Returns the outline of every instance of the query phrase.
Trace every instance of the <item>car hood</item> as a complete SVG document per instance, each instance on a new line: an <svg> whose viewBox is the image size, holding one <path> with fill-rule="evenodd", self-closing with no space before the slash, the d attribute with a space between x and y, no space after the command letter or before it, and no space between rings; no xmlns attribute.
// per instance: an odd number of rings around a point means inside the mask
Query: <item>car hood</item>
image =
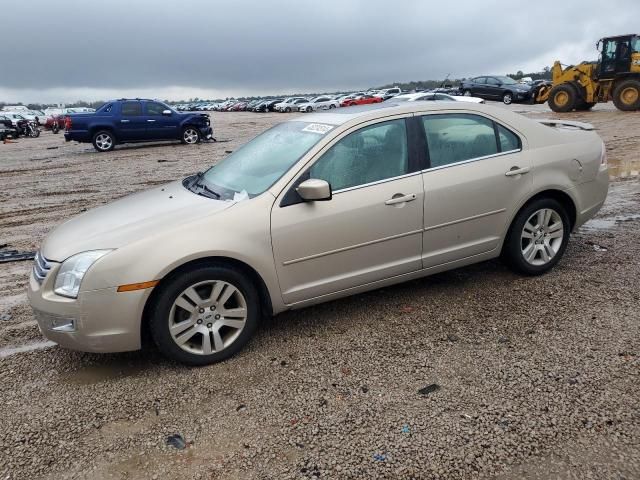
<svg viewBox="0 0 640 480"><path fill-rule="evenodd" d="M86 251L104 249L115 249L170 228L174 228L198 219L215 214L232 206L234 202L210 199L190 192L183 186L181 180L149 190L130 195L108 204L91 210L71 219L54 229L47 237L42 247L42 255L49 260L60 262L75 254Z"/></svg>

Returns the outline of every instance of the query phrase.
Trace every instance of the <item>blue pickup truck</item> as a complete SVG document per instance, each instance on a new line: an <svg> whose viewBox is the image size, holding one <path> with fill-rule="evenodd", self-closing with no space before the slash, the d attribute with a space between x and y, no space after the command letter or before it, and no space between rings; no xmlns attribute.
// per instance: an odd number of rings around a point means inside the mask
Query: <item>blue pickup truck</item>
<svg viewBox="0 0 640 480"><path fill-rule="evenodd" d="M116 144L173 140L179 140L186 144L195 144L204 139L212 139L212 130L208 114L197 113L179 113L163 103L155 100L139 99L120 99L107 102L94 113L88 114L71 114L65 117L65 141L92 142L97 151L104 152L112 150Z"/></svg>

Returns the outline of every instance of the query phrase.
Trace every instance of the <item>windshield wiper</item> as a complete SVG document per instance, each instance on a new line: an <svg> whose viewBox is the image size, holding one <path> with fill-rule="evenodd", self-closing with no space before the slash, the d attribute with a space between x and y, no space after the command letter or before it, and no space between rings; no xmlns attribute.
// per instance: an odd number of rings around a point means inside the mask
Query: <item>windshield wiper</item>
<svg viewBox="0 0 640 480"><path fill-rule="evenodd" d="M209 187L203 182L204 172L198 172L195 176L193 181L188 188L195 193L211 198L220 199L221 195L213 190ZM200 191L196 191L196 189L200 188ZM203 195L205 191L208 195Z"/></svg>

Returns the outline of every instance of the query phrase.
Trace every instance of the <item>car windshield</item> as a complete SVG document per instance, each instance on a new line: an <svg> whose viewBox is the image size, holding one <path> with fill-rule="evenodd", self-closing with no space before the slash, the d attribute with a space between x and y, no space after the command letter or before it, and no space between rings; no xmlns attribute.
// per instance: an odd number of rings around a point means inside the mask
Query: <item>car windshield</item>
<svg viewBox="0 0 640 480"><path fill-rule="evenodd" d="M331 130L334 126L323 124L294 121L279 124L261 134L228 156L205 172L203 180L210 189L215 191L224 199L236 198L235 193L241 194L245 192L250 198L259 195L269 188L311 148Z"/></svg>
<svg viewBox="0 0 640 480"><path fill-rule="evenodd" d="M503 84L516 84L517 82L511 78L509 77L504 76L500 76L498 77L494 77Z"/></svg>

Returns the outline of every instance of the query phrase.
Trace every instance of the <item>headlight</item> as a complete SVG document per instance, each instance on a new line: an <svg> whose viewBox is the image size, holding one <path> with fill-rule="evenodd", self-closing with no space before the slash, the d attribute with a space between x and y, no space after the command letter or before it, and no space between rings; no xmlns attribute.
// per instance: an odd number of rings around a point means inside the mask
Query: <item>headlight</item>
<svg viewBox="0 0 640 480"><path fill-rule="evenodd" d="M54 292L59 295L71 298L77 298L82 279L90 267L99 259L112 250L95 250L77 254L64 261L57 274L54 287Z"/></svg>

